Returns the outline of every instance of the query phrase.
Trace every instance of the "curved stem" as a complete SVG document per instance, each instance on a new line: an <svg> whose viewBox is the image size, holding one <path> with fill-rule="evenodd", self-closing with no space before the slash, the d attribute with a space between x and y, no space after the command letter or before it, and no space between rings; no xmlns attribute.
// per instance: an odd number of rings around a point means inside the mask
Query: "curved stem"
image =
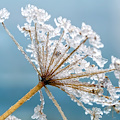
<svg viewBox="0 0 120 120"><path fill-rule="evenodd" d="M59 43L62 39L64 35L64 31L63 31L58 41L59 42L57 42L55 47L51 58L47 69L47 74L49 70L51 65L53 64L54 60L54 56L58 46L59 46Z"/></svg>
<svg viewBox="0 0 120 120"><path fill-rule="evenodd" d="M28 61L33 67L37 73L41 76L41 74L34 64L33 63L29 57L25 52L23 49L22 45L21 47L20 45L16 40L14 37L9 31L6 27L4 23L2 21L2 24L5 30L11 38L18 48L18 50L22 51L21 52L25 57Z"/></svg>
<svg viewBox="0 0 120 120"><path fill-rule="evenodd" d="M29 99L36 93L39 91L37 90L39 90L44 86L43 82L39 82L39 84L37 85L32 89L23 97L16 103L7 110L4 114L0 116L0 120L4 120L5 119L10 115L16 110L24 103Z"/></svg>

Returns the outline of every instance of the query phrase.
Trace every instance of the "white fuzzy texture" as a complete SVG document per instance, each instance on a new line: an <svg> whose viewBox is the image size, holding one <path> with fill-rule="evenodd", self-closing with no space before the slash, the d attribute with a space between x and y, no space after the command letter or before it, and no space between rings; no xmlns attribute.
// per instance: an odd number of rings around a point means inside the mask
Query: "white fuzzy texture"
<svg viewBox="0 0 120 120"><path fill-rule="evenodd" d="M22 120L20 119L19 119L13 115L8 116L5 120Z"/></svg>
<svg viewBox="0 0 120 120"><path fill-rule="evenodd" d="M10 14L7 10L8 9L4 8L0 10L0 23L4 22L6 18L7 19L8 19Z"/></svg>

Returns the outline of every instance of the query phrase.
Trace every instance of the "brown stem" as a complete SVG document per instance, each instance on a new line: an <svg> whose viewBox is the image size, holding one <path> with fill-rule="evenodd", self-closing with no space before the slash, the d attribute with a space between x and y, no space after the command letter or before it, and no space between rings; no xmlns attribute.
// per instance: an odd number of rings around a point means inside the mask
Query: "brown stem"
<svg viewBox="0 0 120 120"><path fill-rule="evenodd" d="M44 86L43 82L39 82L39 84L37 85L32 89L23 97L16 103L8 109L5 113L0 116L0 120L4 120L5 119L10 115L16 110L24 103L29 99L37 92L39 91L37 90L39 90Z"/></svg>
<svg viewBox="0 0 120 120"><path fill-rule="evenodd" d="M41 57L42 51L41 52L40 47L37 46L39 46L39 42L37 38L37 34L36 25L38 24L35 24L35 46L37 47L35 47L37 55L38 64L41 72L41 76L43 74L42 65Z"/></svg>
<svg viewBox="0 0 120 120"><path fill-rule="evenodd" d="M57 108L61 115L63 119L63 120L67 120L67 119L63 112L61 108L57 102L52 94L46 86L45 85L45 90L50 99L52 100L54 104Z"/></svg>
<svg viewBox="0 0 120 120"><path fill-rule="evenodd" d="M58 41L59 42L57 42L52 55L49 65L47 69L47 74L49 70L51 65L53 64L54 60L54 56L58 46L60 41L61 41L64 35L64 30L60 37Z"/></svg>
<svg viewBox="0 0 120 120"><path fill-rule="evenodd" d="M46 48L46 55L45 59L46 57L45 64L45 71L47 74L47 66L48 54L48 49L49 37L49 33L48 31L47 35Z"/></svg>
<svg viewBox="0 0 120 120"><path fill-rule="evenodd" d="M60 80L64 80L76 78L86 77L93 76L93 75L105 73L114 71L116 69L104 69L106 70L101 70L93 72L84 72L77 74L72 74L68 76L63 78L53 79L52 81Z"/></svg>

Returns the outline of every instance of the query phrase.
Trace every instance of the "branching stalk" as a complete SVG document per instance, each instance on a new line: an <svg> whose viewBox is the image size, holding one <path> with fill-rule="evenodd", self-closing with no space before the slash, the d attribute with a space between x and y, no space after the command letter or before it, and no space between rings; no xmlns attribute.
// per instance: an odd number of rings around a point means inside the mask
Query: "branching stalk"
<svg viewBox="0 0 120 120"><path fill-rule="evenodd" d="M91 110L86 108L82 103L80 100L79 100L73 95L68 92L67 92L62 88L59 86L57 86L57 87L69 95L72 100L75 100L73 101L78 103L76 104L79 104L84 110L89 112L89 114L91 114Z"/></svg>
<svg viewBox="0 0 120 120"><path fill-rule="evenodd" d="M75 53L80 47L80 46L86 42L88 38L86 36L86 39L79 44L76 49L75 49L64 59L63 60L57 67L51 74L51 75L63 65L68 59L69 57L70 59L71 54L72 56L74 52Z"/></svg>
<svg viewBox="0 0 120 120"><path fill-rule="evenodd" d="M51 76L49 77L51 78L55 76L65 70L73 66L79 62L81 60L85 59L88 55L84 56L83 58L79 59L72 63L63 68Z"/></svg>
<svg viewBox="0 0 120 120"><path fill-rule="evenodd" d="M65 51L59 58L56 62L54 66L50 72L51 73L52 73L54 69L58 64L62 58L63 58L66 53L70 48L70 45Z"/></svg>

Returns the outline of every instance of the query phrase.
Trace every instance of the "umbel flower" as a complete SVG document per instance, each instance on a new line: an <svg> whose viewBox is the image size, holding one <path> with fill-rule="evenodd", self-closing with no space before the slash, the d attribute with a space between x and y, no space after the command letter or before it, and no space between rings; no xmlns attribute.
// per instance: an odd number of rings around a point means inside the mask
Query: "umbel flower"
<svg viewBox="0 0 120 120"><path fill-rule="evenodd" d="M117 113L120 109L120 102L119 100L120 94L118 94L120 91L120 86L114 86L110 80L106 75L106 73L114 71L116 78L119 79L120 77L120 60L112 56L112 62L109 68L103 69L105 63L108 61L104 58L102 56L100 48L103 48L104 46L101 42L100 36L92 30L91 26L87 25L83 22L81 28L72 25L70 20L61 17L61 16L54 20L55 24L56 24L56 28L45 22L49 20L50 16L45 10L39 9L35 6L31 5L27 5L25 9L23 7L21 10L22 15L25 17L26 21L23 26L18 25L18 29L29 39L30 43L27 47L26 52L25 52L9 31L3 22L4 22L3 18L4 17L0 17L0 20L4 28L9 35L22 53L28 61L33 67L37 73L39 80L38 84L32 89L22 98L2 115L0 116L0 120L12 120L11 114L25 102L30 98L39 90L40 96L41 105L37 105L34 109L34 115L30 118L40 120L47 120L46 116L43 111L44 105L45 104L44 99L41 88L44 87L46 92L49 97L53 102L57 108L61 115L64 120L68 120L67 119L63 112L61 108L47 87L49 85L56 87L60 89L69 95L71 99L84 109L86 114L91 114L91 120L99 120L99 118L102 118L103 113L108 114L113 107ZM92 105L92 107L94 103L99 104L106 107L105 109L101 110L100 108L94 107L91 110L87 108L85 104ZM4 19L8 18L9 12L0 11L0 16L8 16L4 18ZM25 53L30 52L30 57ZM109 94L105 94L107 90ZM120 85L120 81L118 81L119 85ZM4 8L5 11L7 10ZM14 118L16 120L18 119Z"/></svg>

